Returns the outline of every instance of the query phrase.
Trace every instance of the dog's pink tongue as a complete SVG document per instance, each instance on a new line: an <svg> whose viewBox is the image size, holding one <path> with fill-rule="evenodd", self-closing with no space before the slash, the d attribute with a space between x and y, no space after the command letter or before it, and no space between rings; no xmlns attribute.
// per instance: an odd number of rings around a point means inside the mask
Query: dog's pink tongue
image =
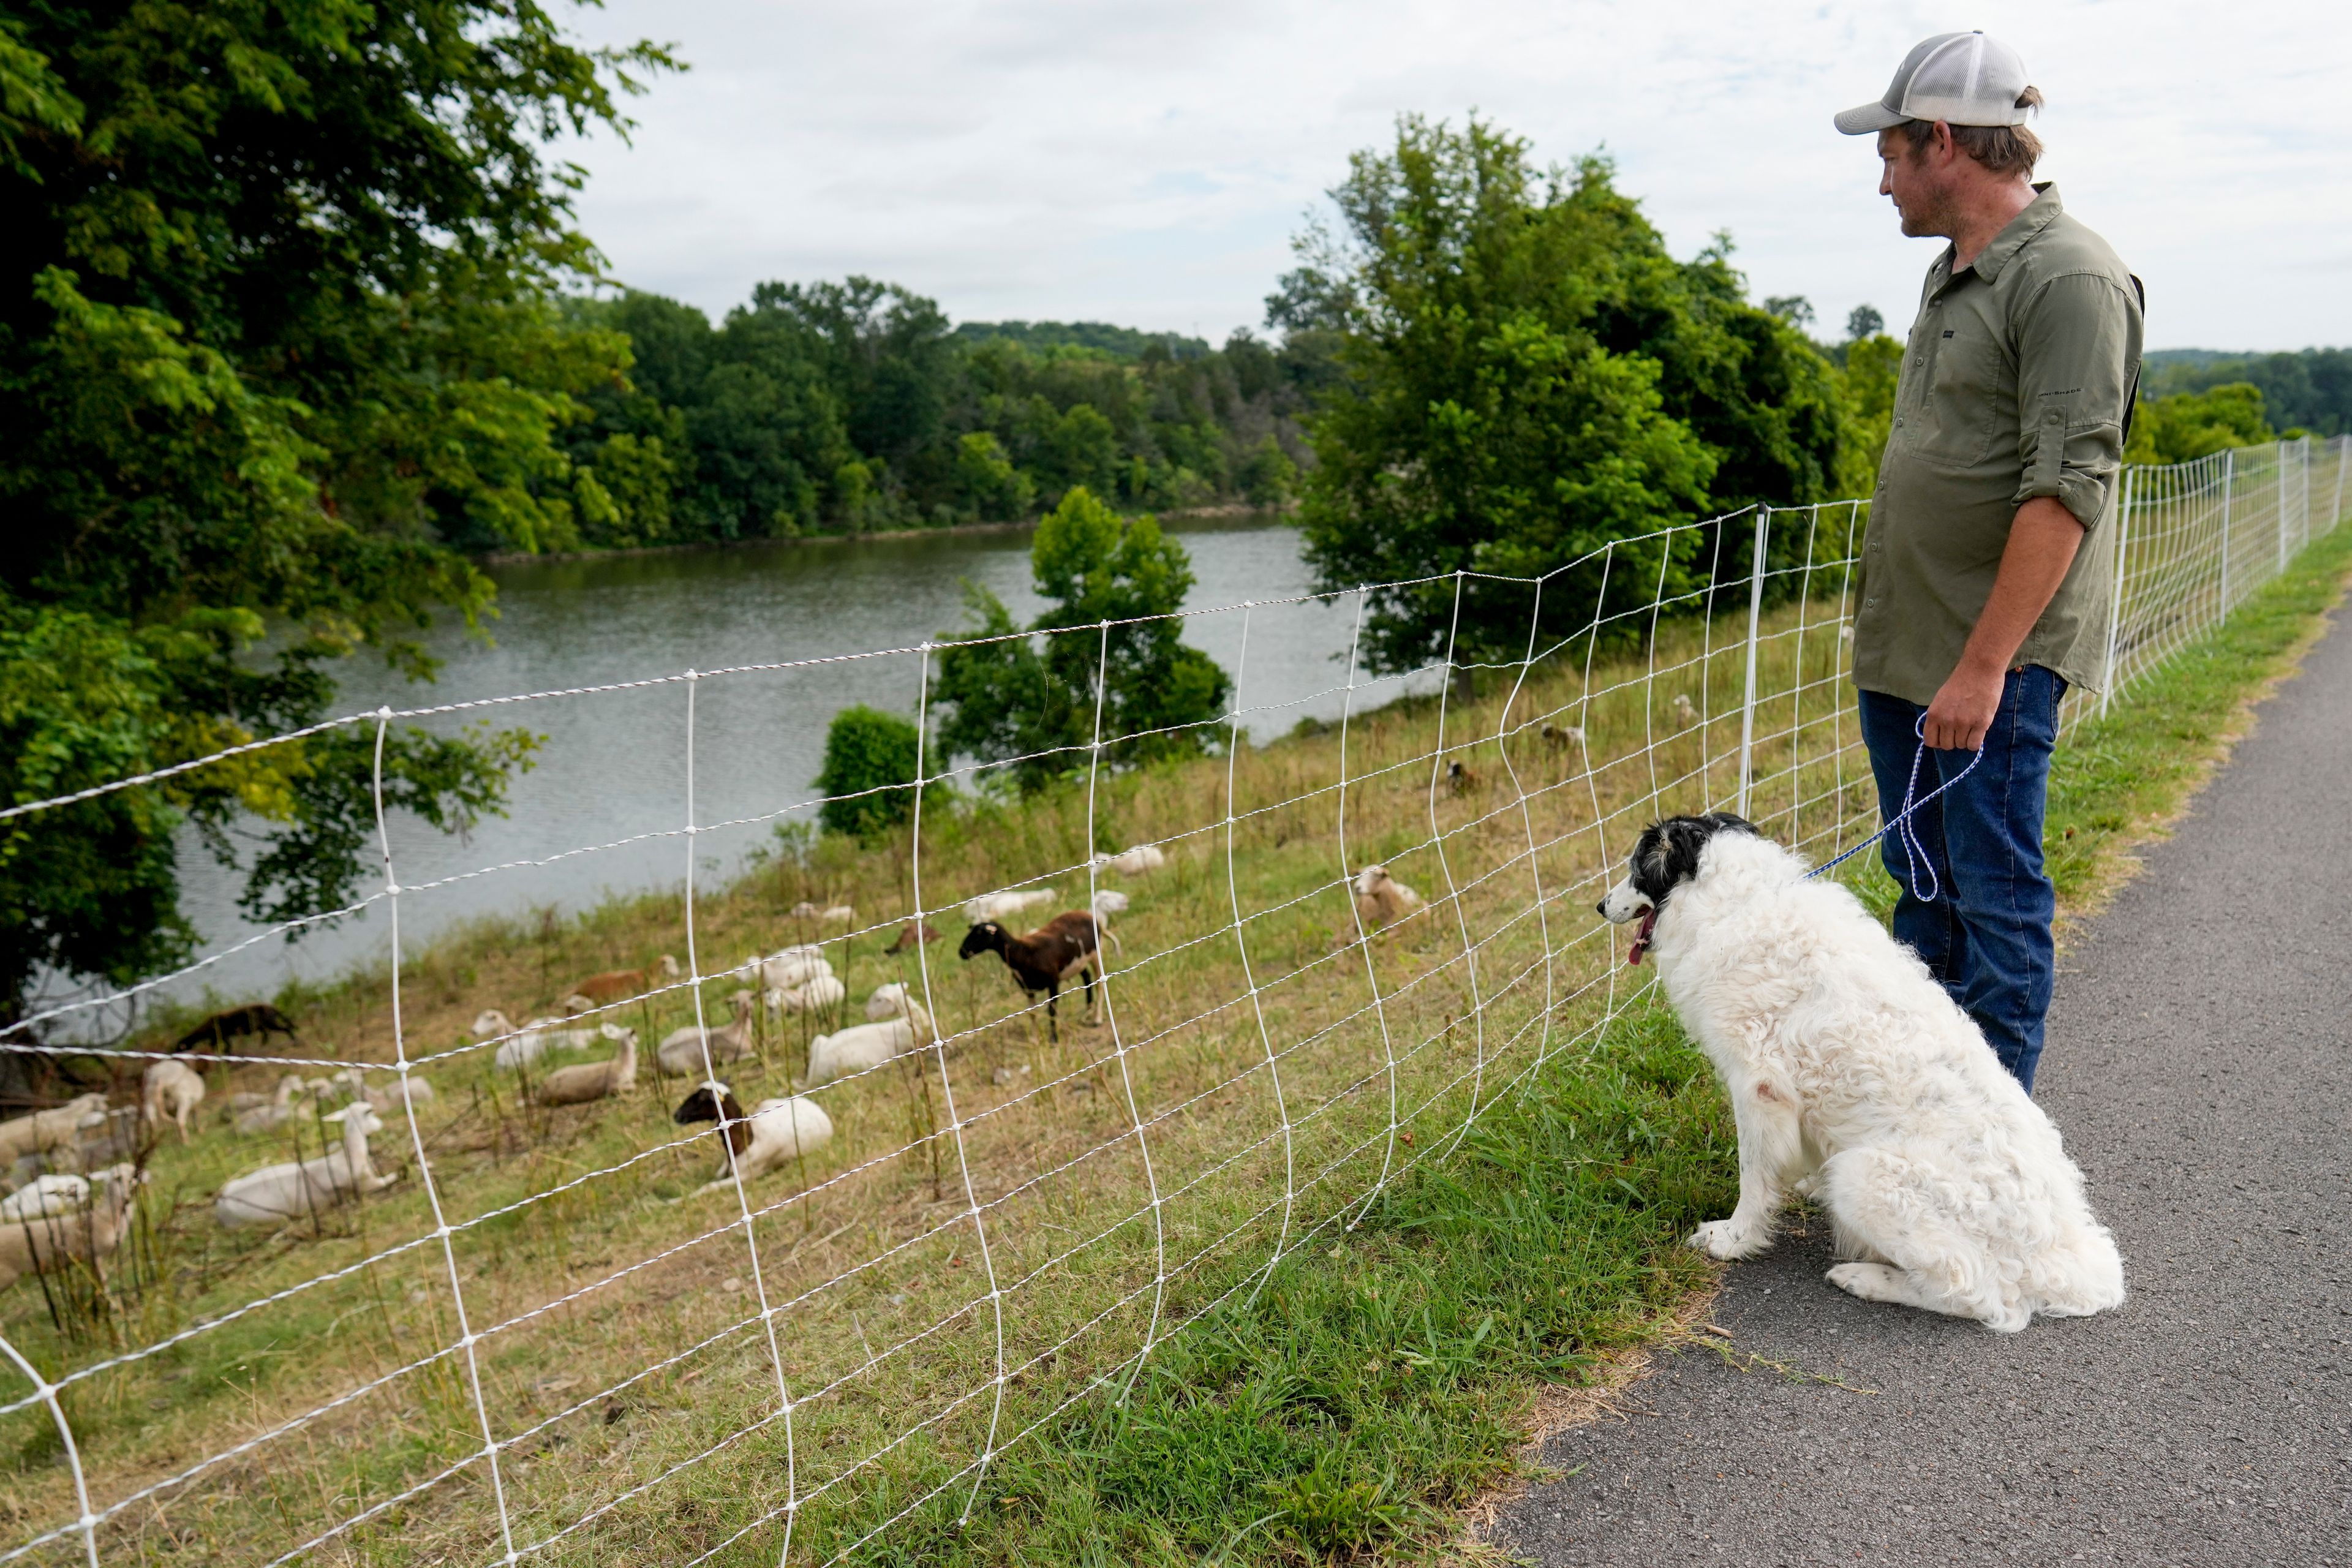
<svg viewBox="0 0 2352 1568"><path fill-rule="evenodd" d="M1640 964L1649 944L1657 916L1656 910L1653 909L1644 915L1628 955L1628 966L1636 966Z"/></svg>

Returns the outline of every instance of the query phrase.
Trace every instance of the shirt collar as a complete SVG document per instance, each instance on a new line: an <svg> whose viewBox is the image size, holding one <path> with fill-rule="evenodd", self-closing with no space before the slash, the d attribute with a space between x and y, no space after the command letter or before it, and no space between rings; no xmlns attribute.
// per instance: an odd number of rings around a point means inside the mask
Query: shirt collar
<svg viewBox="0 0 2352 1568"><path fill-rule="evenodd" d="M2055 183L2045 182L2034 184L2035 197L1990 242L1969 268L1988 283L1995 282L2003 268L2063 210ZM1945 282L1949 280L1957 250L1949 244L1937 264Z"/></svg>

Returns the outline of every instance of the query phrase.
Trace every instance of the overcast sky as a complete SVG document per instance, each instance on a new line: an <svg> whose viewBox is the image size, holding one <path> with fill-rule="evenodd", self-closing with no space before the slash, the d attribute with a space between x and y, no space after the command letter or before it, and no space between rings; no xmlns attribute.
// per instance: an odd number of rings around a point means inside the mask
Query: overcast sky
<svg viewBox="0 0 2352 1568"><path fill-rule="evenodd" d="M572 151L592 172L580 211L620 279L724 313L759 281L871 274L937 298L953 319L1099 320L1211 337L1262 322L1263 298L1290 263L1288 241L1357 149L1385 143L1402 110L1457 121L1472 109L1527 138L1547 163L1604 149L1678 256L1727 228L1755 295L1806 294L1826 330L1868 301L1901 331L1940 242L1902 239L1882 197L1869 141L1835 135L1832 112L1878 97L1908 46L1933 32L1979 26L2016 45L2050 104L2039 128L2051 152L2041 171L2147 281L2150 347L2282 348L2352 343L2352 170L2343 122L2352 80L2352 5L2231 7L2159 0L1824 6L1720 0L1453 4L1402 0L612 0L572 23L588 39L672 42L692 68L636 101L634 146L604 137Z"/></svg>

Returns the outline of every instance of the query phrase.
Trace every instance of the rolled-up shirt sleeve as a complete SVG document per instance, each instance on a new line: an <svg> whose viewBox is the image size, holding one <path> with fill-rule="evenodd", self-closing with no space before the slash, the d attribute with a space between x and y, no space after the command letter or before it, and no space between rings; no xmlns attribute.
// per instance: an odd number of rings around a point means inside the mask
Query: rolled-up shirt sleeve
<svg viewBox="0 0 2352 1568"><path fill-rule="evenodd" d="M2132 393L2138 304L2109 277L2089 272L2068 272L2047 279L2027 306L2018 341L2019 454L2023 471L2015 500L2054 496L2087 531L2095 527L2108 510L2122 462L2125 417Z"/></svg>

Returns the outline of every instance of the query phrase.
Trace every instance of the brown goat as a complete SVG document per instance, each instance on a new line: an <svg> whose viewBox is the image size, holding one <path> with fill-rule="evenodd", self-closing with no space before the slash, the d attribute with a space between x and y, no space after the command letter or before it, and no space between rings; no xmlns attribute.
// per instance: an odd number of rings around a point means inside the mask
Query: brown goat
<svg viewBox="0 0 2352 1568"><path fill-rule="evenodd" d="M1089 1017L1095 1016L1095 978L1099 966L1096 919L1085 911L1065 912L1024 936L1013 937L994 921L984 921L971 926L961 946L959 957L966 962L983 950L1000 953L1025 994L1045 993L1050 1037L1058 1038L1056 1010L1059 985L1074 976L1082 976Z"/></svg>
<svg viewBox="0 0 2352 1568"><path fill-rule="evenodd" d="M591 1004L602 1005L638 995L651 989L663 978L677 979L681 973L675 956L664 953L656 964L635 970L604 972L586 978L573 985L566 995L586 997Z"/></svg>

